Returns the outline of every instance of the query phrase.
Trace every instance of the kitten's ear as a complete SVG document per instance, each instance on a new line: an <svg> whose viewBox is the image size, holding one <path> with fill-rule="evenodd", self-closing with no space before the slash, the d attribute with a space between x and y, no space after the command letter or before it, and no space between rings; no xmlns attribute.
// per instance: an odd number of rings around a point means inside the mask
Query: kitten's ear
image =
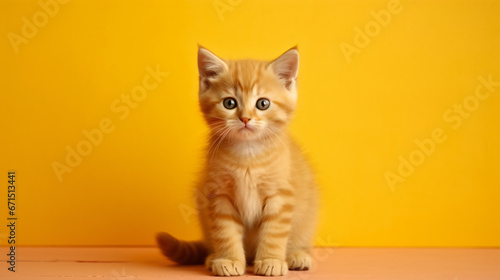
<svg viewBox="0 0 500 280"><path fill-rule="evenodd" d="M198 66L199 74L201 79L206 78L212 78L218 75L228 68L226 63L211 52L203 47L199 46L198 55Z"/></svg>
<svg viewBox="0 0 500 280"><path fill-rule="evenodd" d="M294 47L284 53L279 57L270 63L268 67L271 67L274 72L279 78L281 80L283 80L284 84L287 89L290 89L291 85L295 82L298 75L299 59L299 55L298 51L296 47Z"/></svg>

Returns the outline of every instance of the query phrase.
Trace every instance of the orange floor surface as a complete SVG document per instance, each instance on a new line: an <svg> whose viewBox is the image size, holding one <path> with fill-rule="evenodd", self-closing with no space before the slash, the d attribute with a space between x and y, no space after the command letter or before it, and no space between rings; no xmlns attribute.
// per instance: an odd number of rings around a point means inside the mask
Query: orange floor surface
<svg viewBox="0 0 500 280"><path fill-rule="evenodd" d="M318 248L314 250L314 268L309 271L291 271L285 276L280 278L303 280L309 279L384 280L396 279L401 280L500 280L500 249L437 249L363 248ZM17 248L15 268L16 272L8 271L7 248L2 247L1 252L0 279L170 279L214 279L203 266L178 266L165 259L156 248L34 248L28 247ZM247 275L239 277L257 279L262 277L252 275L252 267L247 267Z"/></svg>

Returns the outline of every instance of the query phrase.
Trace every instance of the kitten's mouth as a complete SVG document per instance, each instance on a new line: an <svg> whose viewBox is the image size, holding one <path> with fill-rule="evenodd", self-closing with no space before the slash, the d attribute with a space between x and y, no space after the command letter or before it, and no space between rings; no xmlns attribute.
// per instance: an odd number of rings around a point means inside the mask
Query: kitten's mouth
<svg viewBox="0 0 500 280"><path fill-rule="evenodd" d="M245 125L238 130L240 131L253 131L254 129L254 128L248 125Z"/></svg>
<svg viewBox="0 0 500 280"><path fill-rule="evenodd" d="M236 132L233 137L237 140L244 141L250 141L255 140L258 136L258 128L247 124L247 126L243 125L236 129Z"/></svg>
<svg viewBox="0 0 500 280"><path fill-rule="evenodd" d="M242 140L248 140L253 139L255 134L256 128L248 125L240 127L237 131L238 131L239 138L240 136Z"/></svg>

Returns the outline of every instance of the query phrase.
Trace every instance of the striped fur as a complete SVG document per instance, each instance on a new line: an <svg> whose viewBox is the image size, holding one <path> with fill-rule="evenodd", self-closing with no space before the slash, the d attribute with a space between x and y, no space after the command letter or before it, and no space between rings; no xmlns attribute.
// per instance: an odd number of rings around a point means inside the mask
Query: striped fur
<svg viewBox="0 0 500 280"><path fill-rule="evenodd" d="M291 49L273 61L240 60L234 61L220 59L208 50L199 47L198 62L200 77L200 108L211 131L211 135L207 152L207 162L196 193L200 218L205 240L195 243L180 241L167 234L160 234L158 238L159 245L165 255L176 262L184 264L199 263L206 257L205 264L214 275L225 276L241 275L245 273L247 263L254 264L254 274L272 276L286 275L288 269L305 270L311 267L311 252L318 205L317 189L314 176L300 150L287 133L286 128L295 109L297 97L296 81L298 69L298 50ZM267 110L256 109L256 103L259 98L267 98L272 103ZM229 97L234 98L238 105L235 109L225 109L223 100ZM243 119L249 119L248 124L243 123Z"/></svg>

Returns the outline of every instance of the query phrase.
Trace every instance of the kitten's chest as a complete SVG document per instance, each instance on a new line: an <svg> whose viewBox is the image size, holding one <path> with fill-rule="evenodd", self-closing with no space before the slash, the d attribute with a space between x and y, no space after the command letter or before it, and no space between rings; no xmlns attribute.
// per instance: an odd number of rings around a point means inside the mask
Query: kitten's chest
<svg viewBox="0 0 500 280"><path fill-rule="evenodd" d="M262 213L263 203L259 187L261 183L262 174L255 172L250 169L246 169L236 174L235 199L235 205L241 217L243 222L246 226L251 227L260 217Z"/></svg>

